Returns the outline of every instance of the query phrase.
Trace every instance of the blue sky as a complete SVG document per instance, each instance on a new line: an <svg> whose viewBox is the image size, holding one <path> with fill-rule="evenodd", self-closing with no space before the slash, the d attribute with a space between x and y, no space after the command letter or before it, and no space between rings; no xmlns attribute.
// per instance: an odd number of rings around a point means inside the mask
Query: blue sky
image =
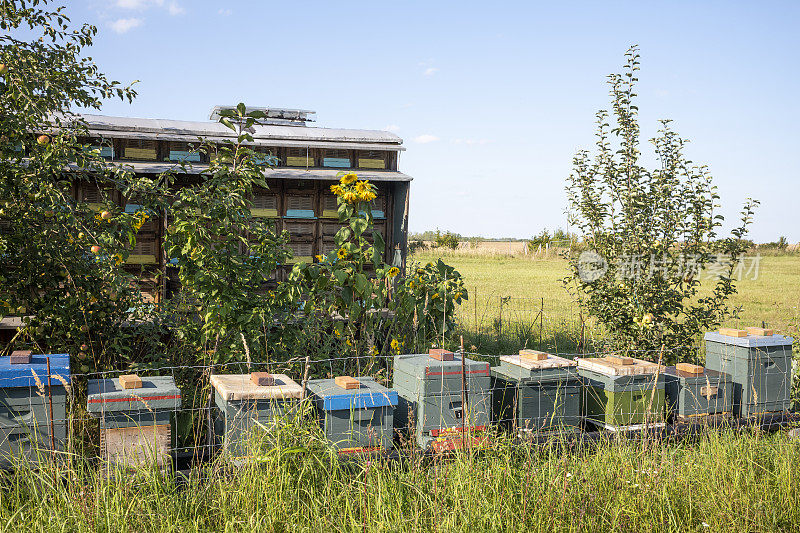
<svg viewBox="0 0 800 533"><path fill-rule="evenodd" d="M605 75L620 71L627 46L639 43L643 59L638 93L643 140L655 135L659 118L673 118L676 131L692 141L686 151L692 160L708 164L720 190L723 214L733 222L746 196L761 200L751 235L758 241L776 240L780 234L799 242L800 172L797 167L800 79L800 3L688 2L352 2L156 0L68 0L72 20L94 23L100 31L91 55L105 73L123 82L138 80L139 97L131 104L110 101L102 112L113 115L206 120L212 105L244 102L249 105L315 109L319 126L388 129L404 138L407 150L400 158L400 169L413 176L410 230L443 228L467 235L528 237L544 228L566 227L564 184L576 149L593 147L594 112L609 105Z"/></svg>

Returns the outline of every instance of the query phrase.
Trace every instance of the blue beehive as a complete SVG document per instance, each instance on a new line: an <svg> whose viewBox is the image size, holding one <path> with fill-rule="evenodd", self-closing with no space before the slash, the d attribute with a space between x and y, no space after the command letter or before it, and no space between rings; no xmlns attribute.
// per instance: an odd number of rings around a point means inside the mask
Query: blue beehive
<svg viewBox="0 0 800 533"><path fill-rule="evenodd" d="M0 357L0 440L0 463L9 464L13 457L24 457L36 460L35 450L40 449L51 449L51 430L56 449L62 449L66 440L67 391L71 378L68 353L55 355L32 355L29 363L12 364L10 357ZM48 391L47 364L48 357L50 361L50 378ZM52 420L50 414L50 400L52 396Z"/></svg>

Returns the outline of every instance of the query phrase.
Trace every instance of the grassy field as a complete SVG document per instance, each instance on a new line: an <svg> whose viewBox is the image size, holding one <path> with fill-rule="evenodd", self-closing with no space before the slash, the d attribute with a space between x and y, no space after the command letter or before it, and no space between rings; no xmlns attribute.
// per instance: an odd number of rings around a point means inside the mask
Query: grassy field
<svg viewBox="0 0 800 533"><path fill-rule="evenodd" d="M463 275L471 298L459 311L465 329L491 329L502 311L506 323L532 321L537 318L540 308L544 306L544 327L574 329L580 322L579 311L560 280L568 274L566 260L556 257L533 259L529 257L477 254L467 250L452 252L435 250L417 254L412 259L423 263L441 258L453 266ZM796 331L800 301L800 255L762 256L757 279L744 278L738 285L738 292L731 300L731 309L739 308L738 317L729 319L725 325L735 327L758 325L763 321L769 326L781 331ZM500 300L510 296L502 305Z"/></svg>

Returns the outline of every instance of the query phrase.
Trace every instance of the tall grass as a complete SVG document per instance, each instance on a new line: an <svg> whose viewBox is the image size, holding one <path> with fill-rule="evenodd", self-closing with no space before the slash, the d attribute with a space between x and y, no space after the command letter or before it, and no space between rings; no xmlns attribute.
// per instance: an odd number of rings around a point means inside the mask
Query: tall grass
<svg viewBox="0 0 800 533"><path fill-rule="evenodd" d="M236 468L221 462L194 470L187 479L177 482L172 475L151 470L113 471L107 476L86 460L75 460L67 466L48 465L38 469L22 468L4 476L0 493L0 531L599 531L767 531L796 529L800 521L800 493L796 490L800 469L800 442L783 435L710 433L689 445L620 440L604 443L593 449L569 450L557 442L541 448L514 448L501 436L488 451L461 454L450 459L358 462L342 462L319 442L316 431L294 431L279 438L283 445L261 451L255 460Z"/></svg>

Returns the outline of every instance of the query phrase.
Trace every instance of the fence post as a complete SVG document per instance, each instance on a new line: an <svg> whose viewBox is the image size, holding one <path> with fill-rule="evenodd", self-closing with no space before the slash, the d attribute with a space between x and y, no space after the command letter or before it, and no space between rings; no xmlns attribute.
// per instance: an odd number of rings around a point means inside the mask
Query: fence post
<svg viewBox="0 0 800 533"><path fill-rule="evenodd" d="M543 339L543 313L544 299L542 296L541 300L540 315L539 313L540 319L540 344L544 344Z"/></svg>

